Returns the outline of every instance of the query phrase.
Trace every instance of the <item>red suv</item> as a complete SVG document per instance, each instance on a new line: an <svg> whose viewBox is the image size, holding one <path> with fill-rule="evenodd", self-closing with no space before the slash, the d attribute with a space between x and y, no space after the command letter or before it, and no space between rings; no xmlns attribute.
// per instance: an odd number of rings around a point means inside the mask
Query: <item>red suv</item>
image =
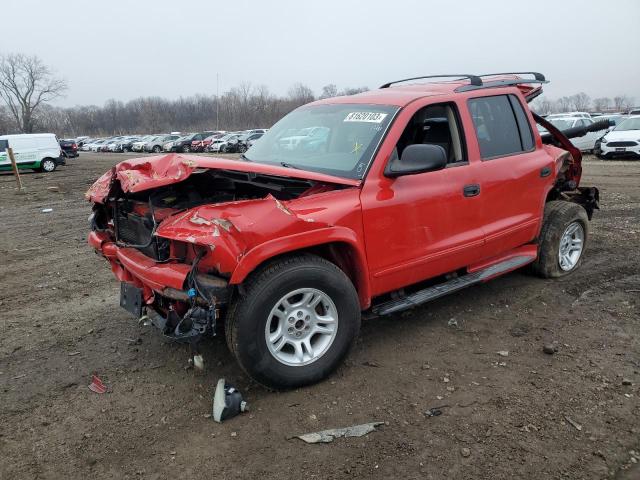
<svg viewBox="0 0 640 480"><path fill-rule="evenodd" d="M567 275L579 267L588 237L588 221L598 205L598 189L580 186L581 154L561 132L529 110L527 103L541 92L542 74L474 76L418 77L423 83L394 82L361 94L321 100L299 108L282 119L239 160L175 155L124 161L98 179L86 194L93 205L89 243L107 259L121 286L121 306L154 324L168 337L196 346L199 340L223 330L229 347L244 370L260 383L273 388L295 387L320 381L340 364L358 334L362 315L383 315L397 312L530 264L544 278ZM541 124L549 133L541 137L535 123Z"/></svg>

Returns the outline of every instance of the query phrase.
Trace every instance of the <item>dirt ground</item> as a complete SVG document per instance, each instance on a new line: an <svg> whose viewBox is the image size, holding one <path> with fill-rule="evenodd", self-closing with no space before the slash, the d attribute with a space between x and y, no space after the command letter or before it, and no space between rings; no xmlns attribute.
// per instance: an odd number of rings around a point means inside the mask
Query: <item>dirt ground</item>
<svg viewBox="0 0 640 480"><path fill-rule="evenodd" d="M357 345L344 366L320 385L283 393L273 393L251 383L232 359L221 337L204 346L207 369L203 375L187 369L188 347L167 342L153 327L142 327L118 306L119 286L104 261L86 245L88 206L82 197L91 182L126 155L83 154L52 174L23 174L28 193L16 195L12 176L0 173L0 327L0 479L145 478L312 478L501 479L505 478L640 479L640 162L586 160L583 184L601 187L601 210L596 213L583 267L570 277L549 282L520 271L452 295L407 313L365 321ZM218 425L209 417L215 382L223 375L244 393L252 411ZM386 422L378 430L360 438L337 439L331 444L307 445L291 435L375 421ZM87 388L93 371L110 387L106 395L97 395ZM553 355L543 354L542 345L554 343L559 351ZM437 406L443 414L429 418L424 412Z"/></svg>

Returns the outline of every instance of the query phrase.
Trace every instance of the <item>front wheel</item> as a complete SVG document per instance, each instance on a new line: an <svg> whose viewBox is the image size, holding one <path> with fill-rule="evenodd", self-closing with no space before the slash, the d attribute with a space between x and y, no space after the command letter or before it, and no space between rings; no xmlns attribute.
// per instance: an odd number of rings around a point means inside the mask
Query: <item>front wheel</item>
<svg viewBox="0 0 640 480"><path fill-rule="evenodd" d="M546 204L543 223L539 239L539 250L538 257L532 266L535 273L544 278L557 278L568 274L576 270L581 263L588 236L588 217L584 208L577 204L565 201L551 201Z"/></svg>
<svg viewBox="0 0 640 480"><path fill-rule="evenodd" d="M183 152L185 153L189 153L190 151L190 147L188 145L184 145L183 148Z"/></svg>
<svg viewBox="0 0 640 480"><path fill-rule="evenodd" d="M160 146L157 145L153 147L152 150L155 153L161 153L162 149Z"/></svg>
<svg viewBox="0 0 640 480"><path fill-rule="evenodd" d="M311 255L297 255L271 263L257 272L247 281L242 293L237 296L228 310L225 326L227 342L242 368L256 381L270 388L280 389L293 388L318 382L334 371L347 354L358 333L360 325L360 306L355 288L345 273L332 263L319 257Z"/></svg>

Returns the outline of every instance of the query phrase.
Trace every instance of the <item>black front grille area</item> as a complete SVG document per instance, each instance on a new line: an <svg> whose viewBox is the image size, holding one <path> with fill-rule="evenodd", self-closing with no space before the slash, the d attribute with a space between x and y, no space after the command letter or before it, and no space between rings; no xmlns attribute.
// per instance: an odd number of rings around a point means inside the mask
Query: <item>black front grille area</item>
<svg viewBox="0 0 640 480"><path fill-rule="evenodd" d="M151 235L153 227L153 223L151 218L141 216L131 213L118 212L116 224L117 226L117 239L121 242L134 246L141 252L157 261L166 261L169 257L169 240L157 237Z"/></svg>
<svg viewBox="0 0 640 480"><path fill-rule="evenodd" d="M637 142L631 141L611 141L613 142L608 142L606 145L610 147L633 147L637 145Z"/></svg>

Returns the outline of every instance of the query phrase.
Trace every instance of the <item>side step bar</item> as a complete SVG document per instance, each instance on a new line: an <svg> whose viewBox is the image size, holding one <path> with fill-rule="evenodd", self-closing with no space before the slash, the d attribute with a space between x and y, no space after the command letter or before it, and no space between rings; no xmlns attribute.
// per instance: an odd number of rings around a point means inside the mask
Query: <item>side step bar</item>
<svg viewBox="0 0 640 480"><path fill-rule="evenodd" d="M520 255L513 257L507 260L500 262L478 271L454 278L450 280L424 289L398 299L394 299L372 307L372 313L379 316L399 312L441 297L457 291L474 284L482 282L492 277L502 274L520 267L532 261L533 257Z"/></svg>

